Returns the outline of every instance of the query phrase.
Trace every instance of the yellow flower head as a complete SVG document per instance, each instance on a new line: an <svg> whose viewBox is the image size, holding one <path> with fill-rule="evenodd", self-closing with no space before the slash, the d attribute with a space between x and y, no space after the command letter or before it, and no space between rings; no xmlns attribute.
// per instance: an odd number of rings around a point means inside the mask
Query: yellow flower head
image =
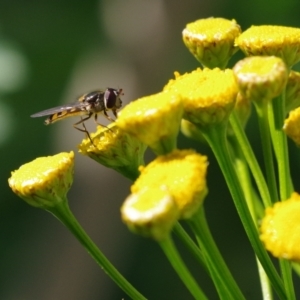
<svg viewBox="0 0 300 300"><path fill-rule="evenodd" d="M184 42L186 46L190 51L203 66L210 68L218 67L224 69L231 57L238 49L234 44L234 42L241 32L240 26L233 19L232 21L221 18L208 18L206 19L201 19L191 23L187 24L182 33Z"/></svg>
<svg viewBox="0 0 300 300"><path fill-rule="evenodd" d="M146 149L146 145L141 142L136 138L128 133L121 130L117 127L115 123L110 123L108 127L98 126L96 133L91 133L92 144L89 138L84 139L79 146L79 153L86 155L103 165L109 168L111 168L119 172L130 179L136 179L139 173L138 169L140 165L144 165L144 153Z"/></svg>
<svg viewBox="0 0 300 300"><path fill-rule="evenodd" d="M244 59L240 61L234 66L233 70L238 84L240 89L240 93L246 98L258 103L262 101L271 100L275 97L280 95L283 90L285 86L287 81L288 73L285 63L281 59L274 56L267 57L259 56L252 56Z"/></svg>
<svg viewBox="0 0 300 300"><path fill-rule="evenodd" d="M236 40L236 45L248 56L258 55L267 56L276 56L281 58L285 62L288 67L290 67L297 63L300 59L300 29L296 28L280 26L263 25L261 26L253 26L241 34Z"/></svg>
<svg viewBox="0 0 300 300"><path fill-rule="evenodd" d="M300 221L299 217L300 213L300 195L294 192L289 199L285 201L276 203L272 208L267 208L260 228L261 232L260 238L263 242L267 250L271 252L275 257L298 261L300 260Z"/></svg>
<svg viewBox="0 0 300 300"><path fill-rule="evenodd" d="M158 155L167 153L176 148L176 141L180 126L180 121L182 117L183 109L181 98L173 93L162 92L154 95L144 97L132 102L128 105L120 112L116 123L119 128L131 134L147 145Z"/></svg>
<svg viewBox="0 0 300 300"><path fill-rule="evenodd" d="M285 120L283 128L288 137L289 137L295 142L298 147L300 147L300 106L299 108L292 110L289 114L288 118Z"/></svg>
<svg viewBox="0 0 300 300"><path fill-rule="evenodd" d="M8 181L10 186L14 193L31 205L37 207L45 209L53 207L58 203L65 200L65 197L73 182L74 156L74 152L68 153L61 153L53 156L41 157L23 165L17 170L12 173Z"/></svg>
<svg viewBox="0 0 300 300"><path fill-rule="evenodd" d="M142 192L161 189L166 190L173 198L179 208L180 214L180 218L189 218L197 211L207 193L206 178L207 162L207 158L191 150L176 150L171 153L157 158L145 167L141 167L141 174L131 188L131 192L134 194L138 194ZM155 197L155 193L151 196Z"/></svg>
<svg viewBox="0 0 300 300"><path fill-rule="evenodd" d="M300 73L295 71L291 70L289 74L289 75L286 87L286 95L285 93L286 99L286 112L288 112L300 106Z"/></svg>
<svg viewBox="0 0 300 300"><path fill-rule="evenodd" d="M180 76L178 73L175 73L175 80L170 80L168 84L164 87L164 90L174 92L182 97L184 108L184 113L183 117L191 122L201 126L207 126L219 124L227 121L230 114L234 107L238 89L232 70L227 69L223 71L217 68L212 70L208 69L198 69L192 72Z"/></svg>
<svg viewBox="0 0 300 300"><path fill-rule="evenodd" d="M126 223L130 230L138 234L155 239L157 242L168 236L179 216L179 210L173 198L166 189L159 187L157 188L145 189L141 192L136 194L131 194L125 201L121 208L121 213L124 223Z"/></svg>

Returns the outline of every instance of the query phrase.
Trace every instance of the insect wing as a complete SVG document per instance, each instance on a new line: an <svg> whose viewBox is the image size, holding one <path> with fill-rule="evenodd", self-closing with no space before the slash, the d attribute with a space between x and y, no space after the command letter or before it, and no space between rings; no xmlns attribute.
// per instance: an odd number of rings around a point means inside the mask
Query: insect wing
<svg viewBox="0 0 300 300"><path fill-rule="evenodd" d="M63 105L48 109L31 115L32 118L39 117L48 116L59 113L64 112L70 112L71 114L71 111L78 112L87 110L85 108L85 103L77 102L79 103L69 104Z"/></svg>
<svg viewBox="0 0 300 300"><path fill-rule="evenodd" d="M49 116L45 121L45 125L51 124L57 121L64 119L68 117L76 116L80 116L89 114L88 108L86 103L85 103L77 102L79 103L72 104L68 104L52 108L34 114L30 116L34 118L36 117Z"/></svg>

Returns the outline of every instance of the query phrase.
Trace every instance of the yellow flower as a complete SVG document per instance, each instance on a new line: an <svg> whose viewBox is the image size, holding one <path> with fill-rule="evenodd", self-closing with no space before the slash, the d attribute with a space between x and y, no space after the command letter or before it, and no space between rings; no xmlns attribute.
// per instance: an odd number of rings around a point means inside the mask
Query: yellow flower
<svg viewBox="0 0 300 300"><path fill-rule="evenodd" d="M133 136L119 129L114 122L105 127L98 125L97 132L91 134L92 144L89 138L84 139L79 146L79 153L86 155L103 165L109 168L112 168L130 179L135 180L139 174L138 167L144 164L144 153L146 149L146 145Z"/></svg>
<svg viewBox="0 0 300 300"><path fill-rule="evenodd" d="M234 42L241 32L240 26L233 19L232 21L221 18L209 18L205 19L201 19L191 23L187 24L182 33L184 43L190 51L203 66L210 68L218 67L224 69L231 57L238 49L234 44Z"/></svg>
<svg viewBox="0 0 300 300"><path fill-rule="evenodd" d="M172 196L178 207L180 212L180 218L189 218L196 212L202 203L207 193L206 178L207 162L207 158L199 154L192 150L174 150L172 153L158 157L145 167L140 167L141 174L131 188L131 192L134 194L138 194L142 192L161 189L165 190ZM152 196L155 197L155 192Z"/></svg>
<svg viewBox="0 0 300 300"><path fill-rule="evenodd" d="M272 100L275 97L279 96L285 87L287 80L288 74L287 69L284 63L281 59L274 56L269 57L255 56L246 58L240 61L234 66L233 70L238 84L240 89L240 93L246 98L256 102Z"/></svg>
<svg viewBox="0 0 300 300"><path fill-rule="evenodd" d="M291 70L289 74L289 75L286 87L286 95L285 93L286 99L286 112L288 112L300 106L300 73L295 71Z"/></svg>
<svg viewBox="0 0 300 300"><path fill-rule="evenodd" d="M150 237L158 241L163 239L168 236L179 216L179 210L173 198L166 189L159 187L158 188L144 189L143 191L136 194L131 194L125 201L121 208L121 213L124 223L126 223L130 230L145 237Z"/></svg>
<svg viewBox="0 0 300 300"><path fill-rule="evenodd" d="M14 193L31 205L39 208L48 209L65 200L65 197L73 182L74 154L72 151L69 153L61 153L53 156L41 157L23 165L17 170L12 173L8 181L10 186Z"/></svg>
<svg viewBox="0 0 300 300"><path fill-rule="evenodd" d="M198 69L192 72L180 76L178 73L175 73L175 80L170 80L168 84L164 87L164 90L173 92L181 96L183 101L184 109L183 117L187 120L198 125L203 126L216 125L228 120L230 114L234 107L238 89L232 70L227 69L223 71L217 68L212 70L208 69Z"/></svg>
<svg viewBox="0 0 300 300"><path fill-rule="evenodd" d="M289 113L289 117L285 120L283 128L288 137L289 137L295 142L298 147L300 147L300 108L298 108L293 110Z"/></svg>
<svg viewBox="0 0 300 300"><path fill-rule="evenodd" d="M267 56L271 56L273 55L279 57L290 67L297 63L300 59L300 29L298 28L279 26L265 25L260 26L253 26L241 34L236 40L236 45L248 56L258 55Z"/></svg>
<svg viewBox="0 0 300 300"><path fill-rule="evenodd" d="M300 213L300 195L294 192L289 199L285 201L276 203L272 208L267 208L261 226L261 233L260 237L265 245L266 249L272 253L275 257L298 261L300 260L300 221L299 217Z"/></svg>
<svg viewBox="0 0 300 300"><path fill-rule="evenodd" d="M119 128L131 134L147 145L158 155L170 152L176 148L176 141L180 126L183 110L183 105L180 97L172 93L163 92L153 95L144 97L132 102L128 105L120 112L116 123Z"/></svg>

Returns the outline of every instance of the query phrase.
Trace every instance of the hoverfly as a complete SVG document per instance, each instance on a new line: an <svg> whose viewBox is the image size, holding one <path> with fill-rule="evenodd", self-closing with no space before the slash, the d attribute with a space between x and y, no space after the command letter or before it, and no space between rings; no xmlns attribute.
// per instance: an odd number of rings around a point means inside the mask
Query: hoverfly
<svg viewBox="0 0 300 300"><path fill-rule="evenodd" d="M122 107L122 102L119 96L123 94L121 89L106 88L108 89L95 91L85 94L78 98L77 102L70 104L63 105L45 110L31 115L32 118L45 116L49 116L45 121L45 125L48 125L60 120L64 119L68 117L77 116L86 116L79 121L72 125L74 128L87 134L92 143L89 133L86 128L84 122L89 119L94 115L94 119L97 124L102 125L97 122L97 115L102 112L106 118L110 121L115 121L106 113L110 110L112 111L114 116L117 117L117 110ZM82 123L83 129L78 127L78 125Z"/></svg>

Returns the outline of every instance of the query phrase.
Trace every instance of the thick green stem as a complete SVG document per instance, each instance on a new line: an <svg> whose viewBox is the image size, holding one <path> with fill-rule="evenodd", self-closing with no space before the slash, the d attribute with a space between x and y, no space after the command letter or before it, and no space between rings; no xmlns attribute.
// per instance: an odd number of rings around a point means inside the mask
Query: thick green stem
<svg viewBox="0 0 300 300"><path fill-rule="evenodd" d="M53 208L48 210L56 217L69 229L88 252L110 278L114 280L117 285L130 297L137 300L145 300L146 298L135 289L118 271L108 260L95 244L93 242L80 225L70 210L66 198Z"/></svg>
<svg viewBox="0 0 300 300"><path fill-rule="evenodd" d="M280 299L287 299L282 282L278 274L259 238L259 234L250 214L240 183L234 168L228 151L226 137L226 127L223 123L218 126L214 126L201 128L204 136L210 145L217 159L226 181L240 218L253 248L256 254L267 274L272 284Z"/></svg>

